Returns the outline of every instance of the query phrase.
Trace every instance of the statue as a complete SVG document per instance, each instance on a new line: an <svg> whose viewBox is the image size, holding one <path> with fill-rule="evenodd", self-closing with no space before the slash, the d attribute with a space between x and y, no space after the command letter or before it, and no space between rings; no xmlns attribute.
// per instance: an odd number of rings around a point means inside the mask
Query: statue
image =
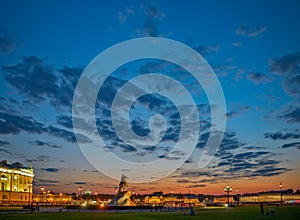
<svg viewBox="0 0 300 220"><path fill-rule="evenodd" d="M128 187L127 178L123 173L120 181L118 191L115 197L109 202L107 206L136 206L136 204L132 201L130 197L131 197L131 192L129 191L125 191L125 188Z"/></svg>
<svg viewBox="0 0 300 220"><path fill-rule="evenodd" d="M128 187L127 178L123 173L121 179L121 180L119 184L119 186L118 193L119 193L125 190L125 187Z"/></svg>

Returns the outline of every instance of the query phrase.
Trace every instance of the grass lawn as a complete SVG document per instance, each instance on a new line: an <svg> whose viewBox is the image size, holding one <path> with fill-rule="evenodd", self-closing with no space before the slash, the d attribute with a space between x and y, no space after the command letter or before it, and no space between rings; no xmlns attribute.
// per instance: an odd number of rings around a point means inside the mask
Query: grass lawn
<svg viewBox="0 0 300 220"><path fill-rule="evenodd" d="M39 213L14 214L12 213L8 214L0 213L0 220L28 220L26 219L34 220L42 219L57 220L82 220L86 219L91 220L110 220L114 219L123 220L150 220L154 219L173 220L180 220L199 219L204 220L221 219L236 220L251 219L255 220L266 219L270 219L274 220L278 219L293 220L293 219L298 220L300 215L300 206L284 206L276 207L276 212L274 216L267 215L263 216L260 215L260 211L258 206L249 206L245 207L216 208L203 208L195 209L195 216L188 216L187 211L183 212L156 212L132 213L126 212L120 213L93 213L89 212L85 213ZM267 211L274 206L265 206L265 211Z"/></svg>

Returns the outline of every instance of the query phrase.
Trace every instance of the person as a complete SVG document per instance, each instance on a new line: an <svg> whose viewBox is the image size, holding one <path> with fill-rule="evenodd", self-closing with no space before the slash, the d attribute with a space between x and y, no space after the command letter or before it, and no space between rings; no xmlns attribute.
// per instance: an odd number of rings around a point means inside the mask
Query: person
<svg viewBox="0 0 300 220"><path fill-rule="evenodd" d="M264 211L263 202L261 202L260 205L260 211L261 215L264 215Z"/></svg>
<svg viewBox="0 0 300 220"><path fill-rule="evenodd" d="M190 216L194 216L195 214L193 208L194 207L190 207Z"/></svg>

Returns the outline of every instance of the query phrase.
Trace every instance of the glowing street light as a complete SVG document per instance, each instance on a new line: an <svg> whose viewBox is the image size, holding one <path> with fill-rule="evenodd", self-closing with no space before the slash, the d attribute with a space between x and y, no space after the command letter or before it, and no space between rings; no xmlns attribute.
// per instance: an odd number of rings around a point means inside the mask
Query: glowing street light
<svg viewBox="0 0 300 220"><path fill-rule="evenodd" d="M43 187L41 187L42 194L42 198L41 203L43 206L43 196L45 188Z"/></svg>
<svg viewBox="0 0 300 220"><path fill-rule="evenodd" d="M78 187L79 195L80 199L81 197L82 187Z"/></svg>
<svg viewBox="0 0 300 220"><path fill-rule="evenodd" d="M191 187L189 187L189 207L191 207L190 199L191 195Z"/></svg>
<svg viewBox="0 0 300 220"><path fill-rule="evenodd" d="M227 194L227 203L229 207L229 194L232 190L232 188L228 185L224 188L224 192L228 193Z"/></svg>
<svg viewBox="0 0 300 220"><path fill-rule="evenodd" d="M282 186L283 186L281 181L280 184L280 203L282 206Z"/></svg>

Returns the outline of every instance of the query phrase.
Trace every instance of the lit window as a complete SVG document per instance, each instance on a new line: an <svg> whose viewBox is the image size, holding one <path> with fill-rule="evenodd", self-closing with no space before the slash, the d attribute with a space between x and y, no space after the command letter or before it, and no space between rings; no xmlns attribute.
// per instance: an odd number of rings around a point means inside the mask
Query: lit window
<svg viewBox="0 0 300 220"><path fill-rule="evenodd" d="M7 181L7 179L6 175L2 174L1 177L2 182L3 181Z"/></svg>

